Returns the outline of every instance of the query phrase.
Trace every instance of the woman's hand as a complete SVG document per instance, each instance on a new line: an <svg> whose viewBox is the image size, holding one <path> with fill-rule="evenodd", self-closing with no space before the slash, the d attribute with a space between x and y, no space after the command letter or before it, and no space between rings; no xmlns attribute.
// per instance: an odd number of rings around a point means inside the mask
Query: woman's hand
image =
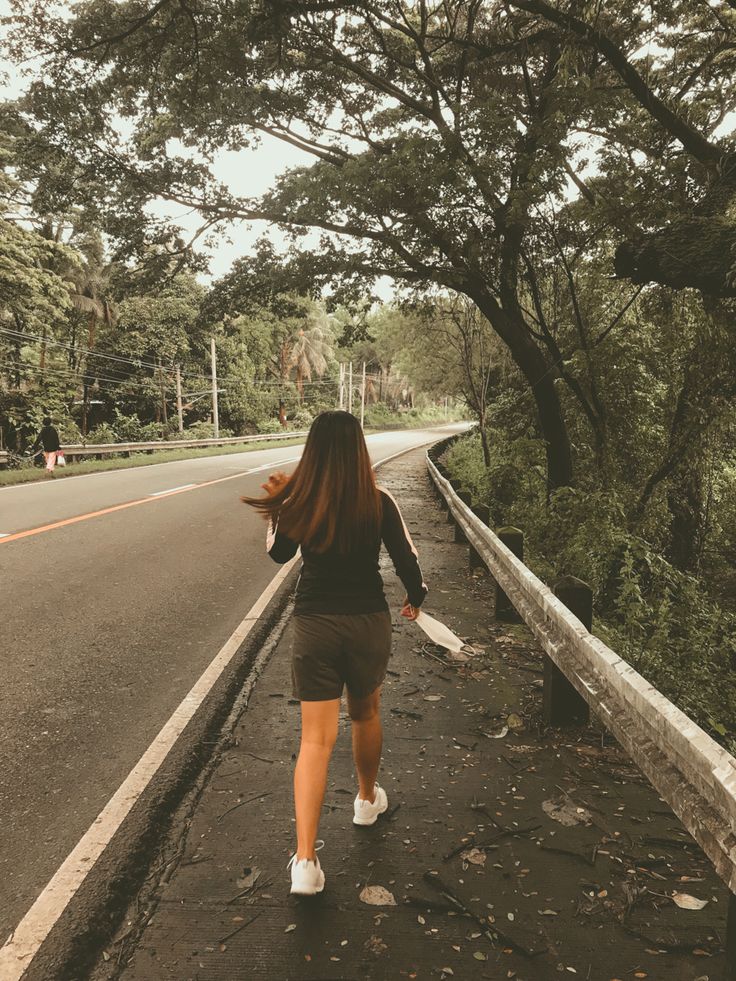
<svg viewBox="0 0 736 981"><path fill-rule="evenodd" d="M262 484L262 488L269 496L273 496L279 492L289 480L289 476L280 471L270 475L266 483Z"/></svg>
<svg viewBox="0 0 736 981"><path fill-rule="evenodd" d="M404 604L400 612L400 615L412 621L416 620L419 614L419 608L410 605L408 597L405 597Z"/></svg>

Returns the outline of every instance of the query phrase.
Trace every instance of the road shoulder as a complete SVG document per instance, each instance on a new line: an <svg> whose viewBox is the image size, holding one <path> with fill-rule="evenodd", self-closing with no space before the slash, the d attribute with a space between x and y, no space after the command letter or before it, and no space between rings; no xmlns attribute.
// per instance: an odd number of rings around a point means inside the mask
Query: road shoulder
<svg viewBox="0 0 736 981"><path fill-rule="evenodd" d="M719 976L727 894L674 816L620 750L595 727L565 732L544 729L541 719L541 655L525 628L500 625L492 619L492 585L488 577L468 571L467 548L457 544L430 487L421 450L388 464L380 477L401 503L431 590L426 608L474 645L470 660L451 661L425 640L414 625L395 621L393 659L384 692L385 748L381 779L391 800L388 815L372 828L355 828L351 822L354 787L347 720L343 714L320 833L327 843L321 854L329 882L321 899L304 902L288 897L286 867L293 841L291 775L298 739L298 706L288 696L288 627L191 812L179 814L164 865L160 861L118 935L106 943L94 979L122 977L129 981L196 978L383 979L390 977L466 977L551 979L569 975L592 979L636 977L677 981ZM383 886L397 905L372 906L360 899L366 886ZM681 909L668 897L676 890L709 901L703 911ZM395 610L402 595L391 572L384 568L390 602Z"/></svg>

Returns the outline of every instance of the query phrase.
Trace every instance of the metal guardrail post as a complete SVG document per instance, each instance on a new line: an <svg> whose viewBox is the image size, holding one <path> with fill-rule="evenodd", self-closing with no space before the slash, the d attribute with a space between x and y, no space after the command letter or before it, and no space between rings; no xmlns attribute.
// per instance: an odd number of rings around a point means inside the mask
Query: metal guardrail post
<svg viewBox="0 0 736 981"><path fill-rule="evenodd" d="M455 527L454 542L460 544L467 544L467 539L459 524L456 522ZM468 491L458 490L457 493L460 500L469 507L472 505L472 494Z"/></svg>
<svg viewBox="0 0 736 981"><path fill-rule="evenodd" d="M472 544L469 548L469 567L471 571L477 568L487 569L485 563ZM479 504L471 508L472 512L482 521L484 525L490 526L490 510L488 506L483 504Z"/></svg>
<svg viewBox="0 0 736 981"><path fill-rule="evenodd" d="M570 725L586 725L590 718L589 706L563 673L554 663L550 657L544 654L543 714L545 721L548 725L559 727ZM560 600L581 622L587 631L592 631L593 609L593 594L591 589L585 582L572 576L562 577L554 587L554 593Z"/></svg>
<svg viewBox="0 0 736 981"><path fill-rule="evenodd" d="M495 618L504 622L517 623L523 620L502 588L496 582L495 605ZM500 541L523 563L524 543L523 531L512 526L508 526L497 529L496 534Z"/></svg>

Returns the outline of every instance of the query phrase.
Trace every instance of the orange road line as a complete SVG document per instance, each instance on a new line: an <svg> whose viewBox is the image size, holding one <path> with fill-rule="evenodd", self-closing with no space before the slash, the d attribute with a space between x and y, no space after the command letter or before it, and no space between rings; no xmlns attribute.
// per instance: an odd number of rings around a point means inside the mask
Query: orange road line
<svg viewBox="0 0 736 981"><path fill-rule="evenodd" d="M0 545L51 531L97 517L145 504L158 502L183 493L241 477L265 468L255 468L255 471L245 471L182 488L154 496L148 496L95 511L78 515L45 525L10 534L0 539ZM279 463L274 463L275 467Z"/></svg>

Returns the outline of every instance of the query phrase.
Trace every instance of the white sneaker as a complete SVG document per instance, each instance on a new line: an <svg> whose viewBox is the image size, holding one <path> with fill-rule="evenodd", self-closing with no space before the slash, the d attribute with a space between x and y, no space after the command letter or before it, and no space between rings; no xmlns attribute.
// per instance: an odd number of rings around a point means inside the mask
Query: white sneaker
<svg viewBox="0 0 736 981"><path fill-rule="evenodd" d="M291 873L291 894L310 896L323 892L325 881L325 876L317 856L313 861L308 859L296 861L296 852L291 858L287 866ZM324 847L324 842L320 840L316 844L317 851Z"/></svg>
<svg viewBox="0 0 736 981"><path fill-rule="evenodd" d="M375 784L374 793L374 800L372 803L357 796L354 802L354 814L353 823L357 825L367 826L375 824L379 815L385 812L388 808L388 801L386 791L377 784Z"/></svg>

